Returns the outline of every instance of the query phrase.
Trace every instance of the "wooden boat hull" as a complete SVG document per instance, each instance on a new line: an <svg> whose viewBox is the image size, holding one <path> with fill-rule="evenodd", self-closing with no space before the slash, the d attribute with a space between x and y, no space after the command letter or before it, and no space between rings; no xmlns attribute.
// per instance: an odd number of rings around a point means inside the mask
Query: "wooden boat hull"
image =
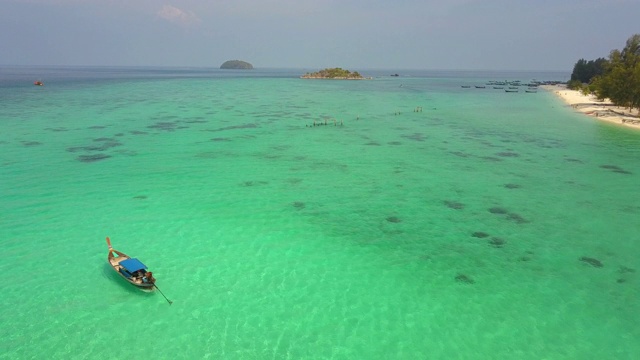
<svg viewBox="0 0 640 360"><path fill-rule="evenodd" d="M143 277L145 271L138 273L137 271L133 274L128 272L126 268L122 265L120 263L131 259L131 257L125 254L110 247L108 254L108 261L110 266L124 279L131 284L139 288L144 289L151 289L155 286L154 282L150 282L146 281Z"/></svg>

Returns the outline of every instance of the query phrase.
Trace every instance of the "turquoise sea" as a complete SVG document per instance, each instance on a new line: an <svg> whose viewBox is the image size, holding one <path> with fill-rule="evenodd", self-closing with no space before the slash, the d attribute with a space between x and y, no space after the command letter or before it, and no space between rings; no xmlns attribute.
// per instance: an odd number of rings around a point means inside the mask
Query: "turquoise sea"
<svg viewBox="0 0 640 360"><path fill-rule="evenodd" d="M368 81L299 80L298 76L309 70L261 69L246 72L211 69L143 68L4 67L0 67L0 289L0 359L640 359L640 132L577 114L549 92L515 93L473 87L491 80L568 80L566 73L419 71L358 71L374 78ZM153 271L161 292L141 292L124 281L107 265L107 235L117 249L140 259ZM46 86L31 85L41 79Z"/></svg>

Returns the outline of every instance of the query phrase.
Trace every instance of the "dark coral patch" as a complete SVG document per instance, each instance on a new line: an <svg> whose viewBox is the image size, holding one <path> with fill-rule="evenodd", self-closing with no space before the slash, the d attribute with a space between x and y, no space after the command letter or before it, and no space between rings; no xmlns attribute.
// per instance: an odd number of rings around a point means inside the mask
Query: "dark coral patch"
<svg viewBox="0 0 640 360"><path fill-rule="evenodd" d="M149 198L145 195L139 195L137 196L132 197L135 199L142 200Z"/></svg>
<svg viewBox="0 0 640 360"><path fill-rule="evenodd" d="M43 143L36 141L22 141L22 144L27 147L36 146L40 145Z"/></svg>
<svg viewBox="0 0 640 360"><path fill-rule="evenodd" d="M635 272L635 269L630 268L625 266L620 266L618 273L623 274L627 273L631 273Z"/></svg>
<svg viewBox="0 0 640 360"><path fill-rule="evenodd" d="M621 168L615 165L601 165L600 168L612 170L619 169Z"/></svg>
<svg viewBox="0 0 640 360"><path fill-rule="evenodd" d="M459 151L454 151L449 153L459 157L466 158L472 155Z"/></svg>
<svg viewBox="0 0 640 360"><path fill-rule="evenodd" d="M178 127L176 122L158 122L154 124L146 127L149 128L154 129L171 132L175 131Z"/></svg>
<svg viewBox="0 0 640 360"><path fill-rule="evenodd" d="M521 185L510 183L506 184L503 186L508 189L517 189L521 188Z"/></svg>
<svg viewBox="0 0 640 360"><path fill-rule="evenodd" d="M386 218L386 221L393 223L399 223L403 221L399 218L395 216L391 216Z"/></svg>
<svg viewBox="0 0 640 360"><path fill-rule="evenodd" d="M506 241L500 238L496 237L492 237L489 243L491 246L499 248L504 246L506 242Z"/></svg>
<svg viewBox="0 0 640 360"><path fill-rule="evenodd" d="M92 155L81 155L76 158L80 161L87 163L94 162L106 159L111 157L110 155L104 154L96 154Z"/></svg>
<svg viewBox="0 0 640 360"><path fill-rule="evenodd" d="M465 205L462 203L454 201L449 201L447 200L443 202L446 206L452 209L459 210L464 209Z"/></svg>
<svg viewBox="0 0 640 360"><path fill-rule="evenodd" d="M500 152L495 154L501 157L519 157L519 154L518 154L514 152Z"/></svg>
<svg viewBox="0 0 640 360"><path fill-rule="evenodd" d="M296 202L293 203L293 207L299 210L301 210L305 208L306 207L305 203L296 201Z"/></svg>
<svg viewBox="0 0 640 360"><path fill-rule="evenodd" d="M402 145L402 143L398 141L392 141L387 143L390 145Z"/></svg>
<svg viewBox="0 0 640 360"><path fill-rule="evenodd" d="M94 140L94 142L98 142L100 144L96 145L80 146L67 148L67 151L71 152L88 151L104 151L114 147L117 147L123 145L119 141L107 138L99 138Z"/></svg>
<svg viewBox="0 0 640 360"><path fill-rule="evenodd" d="M507 210L501 207L493 207L489 209L489 212L493 214L504 215L502 214L507 214L508 212Z"/></svg>
<svg viewBox="0 0 640 360"><path fill-rule="evenodd" d="M625 266L620 266L617 272L621 277L617 279L617 283L621 284L627 282L629 276L628 274L634 273L635 271L636 270Z"/></svg>
<svg viewBox="0 0 640 360"><path fill-rule="evenodd" d="M497 162L502 161L500 158L489 156L482 156L484 157L480 157L483 159L489 161Z"/></svg>
<svg viewBox="0 0 640 360"><path fill-rule="evenodd" d="M199 118L195 118L191 120L185 120L182 122L187 123L207 123L207 121L203 119Z"/></svg>
<svg viewBox="0 0 640 360"><path fill-rule="evenodd" d="M473 284L476 282L471 277L465 274L460 273L455 276L456 283L457 282L458 282L466 284Z"/></svg>
<svg viewBox="0 0 640 360"><path fill-rule="evenodd" d="M625 170L618 166L614 165L601 165L600 168L610 170L613 172L624 174L632 174L632 172Z"/></svg>
<svg viewBox="0 0 640 360"><path fill-rule="evenodd" d="M214 129L206 130L209 131L214 132L230 130L237 129L246 129L255 128L259 127L255 124L251 123L247 124L239 125L225 127Z"/></svg>
<svg viewBox="0 0 640 360"><path fill-rule="evenodd" d="M485 232L479 231L477 231L472 233L472 237L481 238L485 238L489 236L489 234Z"/></svg>
<svg viewBox="0 0 640 360"><path fill-rule="evenodd" d="M241 184L241 185L245 187L249 187L262 185L266 185L269 183L265 181L246 181Z"/></svg>
<svg viewBox="0 0 640 360"><path fill-rule="evenodd" d="M513 221L519 224L528 223L529 221L524 218L520 215L516 213L509 213L507 216L508 219Z"/></svg>
<svg viewBox="0 0 640 360"><path fill-rule="evenodd" d="M603 267L603 263L597 259L583 256L579 260L594 267L600 268Z"/></svg>
<svg viewBox="0 0 640 360"><path fill-rule="evenodd" d="M222 142L229 141L229 139L227 138L214 138L210 139L211 141L216 142Z"/></svg>
<svg viewBox="0 0 640 360"><path fill-rule="evenodd" d="M403 135L402 136L402 137L408 139L417 141L421 142L425 140L427 138L423 135L425 134L417 133L413 133L415 134Z"/></svg>

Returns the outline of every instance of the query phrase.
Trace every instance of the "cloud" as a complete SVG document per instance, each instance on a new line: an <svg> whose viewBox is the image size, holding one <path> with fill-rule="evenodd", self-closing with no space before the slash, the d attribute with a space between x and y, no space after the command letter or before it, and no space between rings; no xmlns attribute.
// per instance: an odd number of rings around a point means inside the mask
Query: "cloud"
<svg viewBox="0 0 640 360"><path fill-rule="evenodd" d="M171 22L180 24L185 25L193 25L198 24L202 21L196 14L190 11L185 11L170 5L164 5L158 12L157 14L159 17Z"/></svg>

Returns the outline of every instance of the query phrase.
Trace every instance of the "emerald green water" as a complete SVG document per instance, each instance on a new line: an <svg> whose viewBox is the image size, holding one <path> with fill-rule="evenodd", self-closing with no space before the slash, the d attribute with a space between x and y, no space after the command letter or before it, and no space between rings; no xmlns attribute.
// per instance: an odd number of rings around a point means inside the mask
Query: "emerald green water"
<svg viewBox="0 0 640 360"><path fill-rule="evenodd" d="M0 358L7 359L528 359L630 359L639 358L640 240L640 133L573 113L549 92L511 94L491 89L461 89L461 85L483 82L482 74L426 74L396 78L380 76L371 81L317 81L296 79L297 73L265 72L254 75L216 71L204 76L140 71L120 74L87 69L71 78L61 76L39 88L13 79L25 75L5 68L6 81L0 89L0 151L0 287L4 306L0 310ZM170 306L159 292L143 293L121 280L106 263L106 235L117 249L142 260L153 271L160 289L174 302Z"/></svg>

